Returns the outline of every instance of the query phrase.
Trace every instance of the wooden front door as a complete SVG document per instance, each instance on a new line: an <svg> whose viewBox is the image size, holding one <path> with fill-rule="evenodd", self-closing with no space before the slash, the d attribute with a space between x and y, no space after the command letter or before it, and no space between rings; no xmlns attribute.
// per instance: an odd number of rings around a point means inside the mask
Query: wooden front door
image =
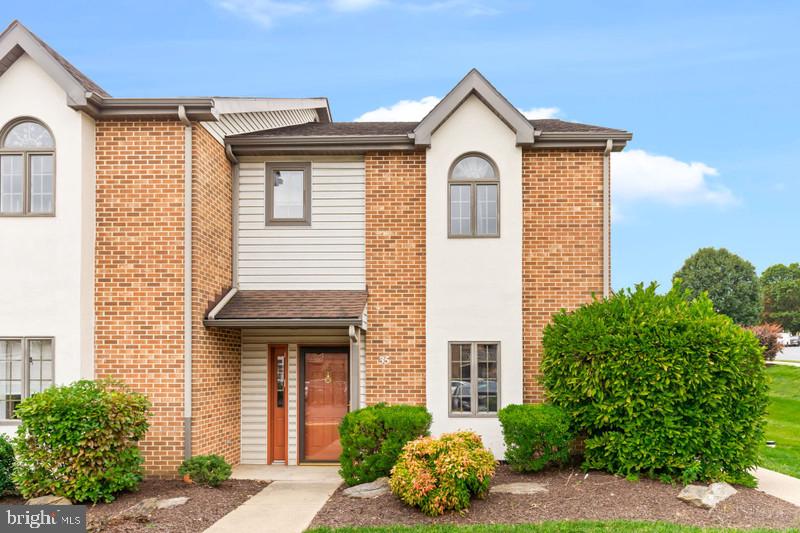
<svg viewBox="0 0 800 533"><path fill-rule="evenodd" d="M341 453L338 430L339 423L348 410L349 399L348 386L348 347L341 348L303 348L302 353L302 382L303 389L302 402L302 460L310 462L337 462Z"/></svg>
<svg viewBox="0 0 800 533"><path fill-rule="evenodd" d="M268 438L269 443L268 450L268 463L280 462L287 463L287 429L288 425L287 406L288 393L287 382L287 375L288 359L286 346L270 346L268 398L269 402L268 425L269 425Z"/></svg>

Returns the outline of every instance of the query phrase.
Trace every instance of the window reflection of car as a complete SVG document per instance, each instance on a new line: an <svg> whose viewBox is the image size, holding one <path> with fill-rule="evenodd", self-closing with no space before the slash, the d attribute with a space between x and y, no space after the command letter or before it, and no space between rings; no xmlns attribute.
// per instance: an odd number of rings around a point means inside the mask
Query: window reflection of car
<svg viewBox="0 0 800 533"><path fill-rule="evenodd" d="M471 384L465 381L453 380L450 387L451 391L451 410L454 412L469 412L471 408L470 397L470 390Z"/></svg>
<svg viewBox="0 0 800 533"><path fill-rule="evenodd" d="M481 412L497 412L497 381L482 381L478 383L478 407Z"/></svg>
<svg viewBox="0 0 800 533"><path fill-rule="evenodd" d="M451 411L456 412L471 412L471 383L465 381L453 380L450 387L451 397ZM478 400L478 405L481 412L497 412L497 381L480 381L477 386Z"/></svg>

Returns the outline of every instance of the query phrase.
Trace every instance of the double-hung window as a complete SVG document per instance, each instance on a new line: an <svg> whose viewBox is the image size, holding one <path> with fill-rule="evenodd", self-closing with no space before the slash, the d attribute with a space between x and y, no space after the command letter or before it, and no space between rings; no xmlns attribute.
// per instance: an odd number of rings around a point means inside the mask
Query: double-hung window
<svg viewBox="0 0 800 533"><path fill-rule="evenodd" d="M451 416L476 415L495 415L499 407L499 342L450 342L449 347L449 409Z"/></svg>
<svg viewBox="0 0 800 533"><path fill-rule="evenodd" d="M22 400L53 385L54 343L52 338L16 338L0 337L0 420L6 420L15 419L15 409Z"/></svg>
<svg viewBox="0 0 800 533"><path fill-rule="evenodd" d="M311 225L311 167L310 163L266 163L266 180L266 225Z"/></svg>
<svg viewBox="0 0 800 533"><path fill-rule="evenodd" d="M22 119L9 123L0 134L0 216L42 216L53 215L55 211L55 148L53 136L44 125L31 119Z"/></svg>
<svg viewBox="0 0 800 533"><path fill-rule="evenodd" d="M450 238L485 237L499 237L499 178L496 166L487 156L475 153L468 153L456 160L451 168L448 181L449 197L449 229L448 234Z"/></svg>

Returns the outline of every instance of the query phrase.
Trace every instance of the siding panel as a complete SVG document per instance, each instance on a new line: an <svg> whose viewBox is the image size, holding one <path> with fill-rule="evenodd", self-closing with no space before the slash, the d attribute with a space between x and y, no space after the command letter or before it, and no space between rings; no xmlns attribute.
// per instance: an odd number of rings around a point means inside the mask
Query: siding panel
<svg viewBox="0 0 800 533"><path fill-rule="evenodd" d="M265 219L265 159L245 160L240 164L238 254L239 285L242 290L275 289L327 289L360 290L365 289L365 174L363 160L344 157L330 157L312 159L312 226L267 227Z"/></svg>

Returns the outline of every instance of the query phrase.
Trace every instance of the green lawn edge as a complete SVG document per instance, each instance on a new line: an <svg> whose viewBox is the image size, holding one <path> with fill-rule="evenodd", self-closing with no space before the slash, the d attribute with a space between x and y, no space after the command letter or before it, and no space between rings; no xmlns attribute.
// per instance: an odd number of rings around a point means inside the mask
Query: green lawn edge
<svg viewBox="0 0 800 533"><path fill-rule="evenodd" d="M609 532L632 533L728 533L735 532L762 533L774 533L780 531L798 532L798 529L780 530L760 529L705 528L664 522L632 521L550 521L532 524L521 524L505 525L501 524L483 525L445 525L389 526L367 527L321 528L310 529L305 533L588 533Z"/></svg>
<svg viewBox="0 0 800 533"><path fill-rule="evenodd" d="M800 391L800 367L782 366L775 365L767 368L767 373L770 379L769 390L769 404L767 408L767 422L765 434L766 440L773 440L777 444L775 448L762 447L760 465L765 468L795 477L800 478L800 397L796 391Z"/></svg>

